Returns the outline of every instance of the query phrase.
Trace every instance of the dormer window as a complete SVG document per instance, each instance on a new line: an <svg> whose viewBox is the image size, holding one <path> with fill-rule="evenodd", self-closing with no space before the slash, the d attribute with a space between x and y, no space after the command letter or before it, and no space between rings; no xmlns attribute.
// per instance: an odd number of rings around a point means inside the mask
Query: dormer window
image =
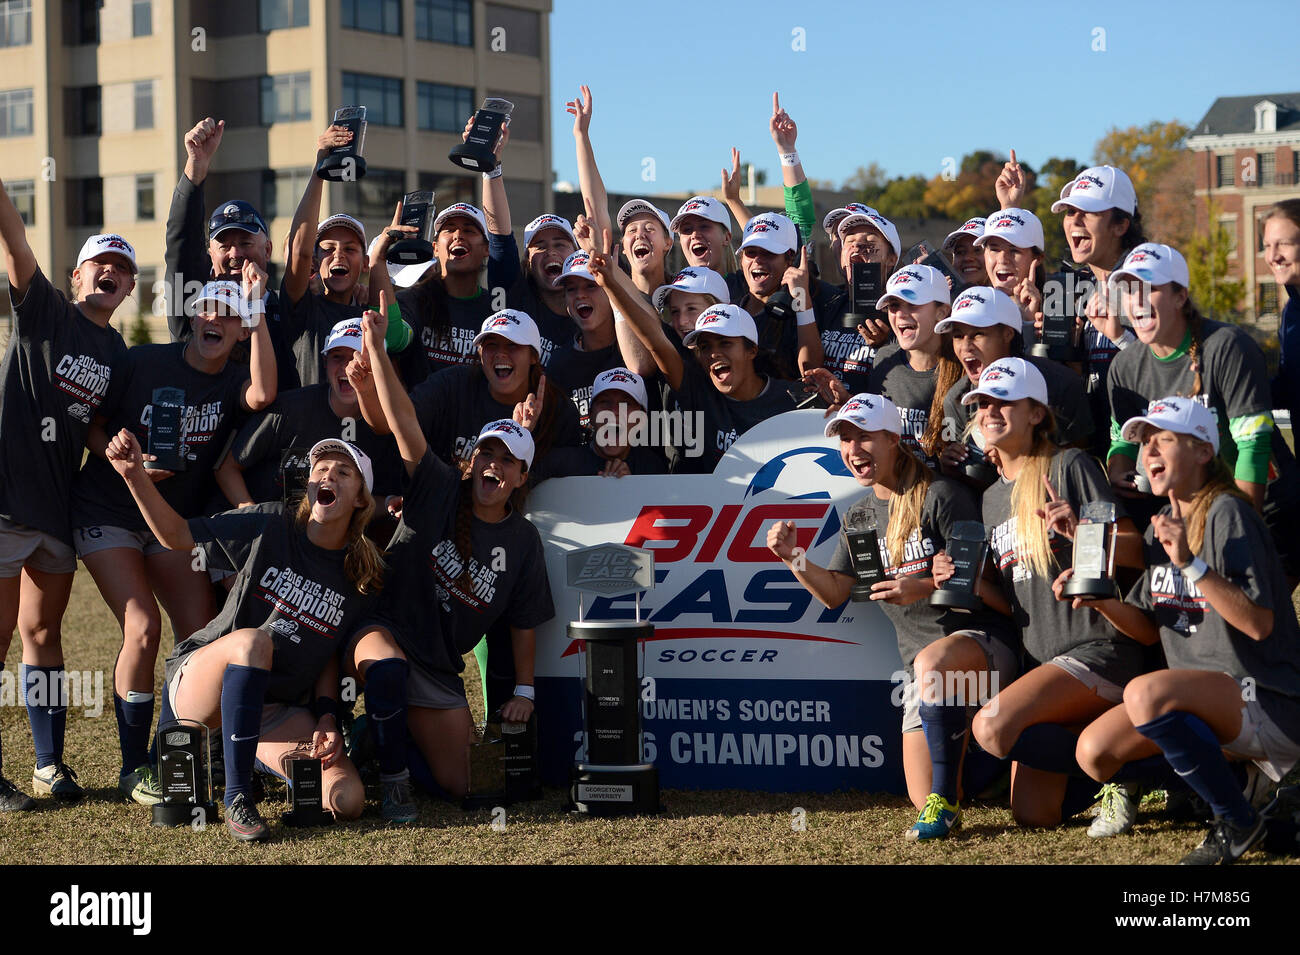
<svg viewBox="0 0 1300 955"><path fill-rule="evenodd" d="M1268 100L1264 100L1254 105L1255 117L1255 133L1266 133L1277 132L1277 114L1278 108L1276 104Z"/></svg>

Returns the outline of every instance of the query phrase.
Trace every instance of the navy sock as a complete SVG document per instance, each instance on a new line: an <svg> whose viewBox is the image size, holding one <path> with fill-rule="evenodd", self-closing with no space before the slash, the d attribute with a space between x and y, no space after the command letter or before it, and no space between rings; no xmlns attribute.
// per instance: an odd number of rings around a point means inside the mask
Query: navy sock
<svg viewBox="0 0 1300 955"><path fill-rule="evenodd" d="M409 664L405 660L393 658L380 660L370 665L365 674L365 692L368 721L375 740L381 774L390 775L398 774L406 768L408 733L406 719L407 683Z"/></svg>
<svg viewBox="0 0 1300 955"><path fill-rule="evenodd" d="M415 742L408 739L406 762L412 783L426 793L436 798L446 801L453 801L451 796L439 786L435 779L431 769Z"/></svg>
<svg viewBox="0 0 1300 955"><path fill-rule="evenodd" d="M65 673L63 665L48 667L33 666L23 663L21 669L21 681L32 733L38 770L62 761L66 721Z"/></svg>
<svg viewBox="0 0 1300 955"><path fill-rule="evenodd" d="M1124 764L1108 781L1121 784L1137 783L1148 789L1164 789L1170 792L1187 789L1185 782L1179 777L1163 754L1159 754Z"/></svg>
<svg viewBox="0 0 1300 955"><path fill-rule="evenodd" d="M149 761L148 748L149 733L153 720L154 702L152 694L140 694L129 692L129 696L148 695L148 700L129 702L114 694L114 704L118 727L120 748L122 756L122 773L131 772Z"/></svg>
<svg viewBox="0 0 1300 955"><path fill-rule="evenodd" d="M1090 778L1079 776L1070 776L1067 781L1067 786L1062 800L1061 817L1063 822L1083 811L1096 802L1096 794L1098 790L1098 784Z"/></svg>
<svg viewBox="0 0 1300 955"><path fill-rule="evenodd" d="M967 708L963 705L936 705L922 702L919 707L922 729L930 754L932 770L931 792L939 794L950 803L956 803L962 752L967 734Z"/></svg>
<svg viewBox="0 0 1300 955"><path fill-rule="evenodd" d="M1009 755L1011 759L1034 769L1063 774L1073 777L1086 777L1075 758L1078 736L1061 724L1041 723L1026 727L1011 749Z"/></svg>
<svg viewBox="0 0 1300 955"><path fill-rule="evenodd" d="M1196 715L1183 711L1172 711L1134 729L1158 745L1174 771L1209 804L1216 818L1224 818L1239 828L1247 828L1255 824L1256 814L1243 793L1230 765L1222 753L1221 744L1209 726Z"/></svg>
<svg viewBox="0 0 1300 955"><path fill-rule="evenodd" d="M271 672L258 668L228 664L223 675L220 703L225 772L225 806L230 807L236 795L249 791L260 733L261 713Z"/></svg>
<svg viewBox="0 0 1300 955"><path fill-rule="evenodd" d="M966 798L974 798L990 787L1009 766L1009 761L998 758L973 745L968 748L963 765L963 785Z"/></svg>

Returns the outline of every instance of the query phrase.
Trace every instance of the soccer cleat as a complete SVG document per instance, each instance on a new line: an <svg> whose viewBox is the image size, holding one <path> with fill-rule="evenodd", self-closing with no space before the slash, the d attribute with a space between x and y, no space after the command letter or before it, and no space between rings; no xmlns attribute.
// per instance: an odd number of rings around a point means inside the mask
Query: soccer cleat
<svg viewBox="0 0 1300 955"><path fill-rule="evenodd" d="M76 773L64 763L60 762L43 768L36 769L33 774L33 788L36 793L50 795L61 802L74 802L83 798L86 792L76 781Z"/></svg>
<svg viewBox="0 0 1300 955"><path fill-rule="evenodd" d="M26 811L34 809L36 805L35 801L20 790L4 777L0 775L0 812L19 811Z"/></svg>
<svg viewBox="0 0 1300 955"><path fill-rule="evenodd" d="M1257 813L1255 822L1247 829L1239 829L1223 818L1216 819L1200 846L1180 860L1179 865L1201 865L1232 864L1266 836L1266 819L1263 813Z"/></svg>
<svg viewBox="0 0 1300 955"><path fill-rule="evenodd" d="M152 766L143 764L131 772L119 775L118 788L124 797L142 805L155 805L163 802L163 794L156 774Z"/></svg>
<svg viewBox="0 0 1300 955"><path fill-rule="evenodd" d="M399 777L382 780L383 796L381 813L384 820L403 825L413 823L418 819L419 811L413 796L409 773L403 772Z"/></svg>
<svg viewBox="0 0 1300 955"><path fill-rule="evenodd" d="M235 795L225 812L225 823L232 836L239 842L266 841L269 836L269 829L257 810L256 806L243 792Z"/></svg>
<svg viewBox="0 0 1300 955"><path fill-rule="evenodd" d="M1131 830L1136 820L1142 792L1137 784L1125 784L1105 783L1097 796L1101 800L1097 814L1087 832L1088 836L1095 838L1103 838L1125 834Z"/></svg>
<svg viewBox="0 0 1300 955"><path fill-rule="evenodd" d="M939 794L930 793L916 823L904 834L907 841L924 841L944 838L960 827L961 813L959 804L952 804Z"/></svg>

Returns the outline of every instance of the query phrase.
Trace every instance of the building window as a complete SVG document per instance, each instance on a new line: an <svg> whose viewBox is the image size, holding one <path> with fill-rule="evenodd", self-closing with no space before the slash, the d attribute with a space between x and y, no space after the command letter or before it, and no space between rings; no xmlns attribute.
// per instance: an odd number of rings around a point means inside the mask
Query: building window
<svg viewBox="0 0 1300 955"><path fill-rule="evenodd" d="M1275 282L1259 283L1257 290L1257 302L1256 313L1257 317L1270 314L1276 315L1279 310L1279 303L1278 288Z"/></svg>
<svg viewBox="0 0 1300 955"><path fill-rule="evenodd" d="M310 72L261 77L261 124L265 126L275 123L307 120L311 119L310 98Z"/></svg>
<svg viewBox="0 0 1300 955"><path fill-rule="evenodd" d="M473 46L472 0L415 0L416 35L418 39L464 46Z"/></svg>
<svg viewBox="0 0 1300 955"><path fill-rule="evenodd" d="M259 31L264 32L279 29L308 26L309 22L308 0L259 0Z"/></svg>
<svg viewBox="0 0 1300 955"><path fill-rule="evenodd" d="M65 45L91 45L99 43L99 0L64 0L63 11L64 41Z"/></svg>
<svg viewBox="0 0 1300 955"><path fill-rule="evenodd" d="M100 86L67 88L65 99L65 123L67 136L99 136L102 132L102 91Z"/></svg>
<svg viewBox="0 0 1300 955"><path fill-rule="evenodd" d="M151 0L133 0L132 7L132 23L133 37L144 37L152 35L152 7Z"/></svg>
<svg viewBox="0 0 1300 955"><path fill-rule="evenodd" d="M459 202L474 204L478 202L476 191L476 177L420 172L418 176L418 189L433 191L436 206L441 209Z"/></svg>
<svg viewBox="0 0 1300 955"><path fill-rule="evenodd" d="M154 83L150 80L134 82L134 129L141 130L154 128L154 112L153 99Z"/></svg>
<svg viewBox="0 0 1300 955"><path fill-rule="evenodd" d="M1217 155L1216 160L1217 172L1216 183L1218 188L1231 187L1235 184L1235 155Z"/></svg>
<svg viewBox="0 0 1300 955"><path fill-rule="evenodd" d="M305 190L313 171L311 167L270 170L263 170L262 197L260 210L266 220L278 217L287 217L292 215Z"/></svg>
<svg viewBox="0 0 1300 955"><path fill-rule="evenodd" d="M340 200L335 207L364 221L390 222L395 208L405 193L405 172L401 169L379 169L369 166L366 176L354 183L348 183L339 188L336 198Z"/></svg>
<svg viewBox="0 0 1300 955"><path fill-rule="evenodd" d="M33 131L33 90L29 88L16 90L0 91L0 137L15 137L31 135Z"/></svg>
<svg viewBox="0 0 1300 955"><path fill-rule="evenodd" d="M153 301L155 293L154 287L157 280L158 271L156 267L145 266L138 269L134 294L138 304L138 314L147 316L152 313Z"/></svg>
<svg viewBox="0 0 1300 955"><path fill-rule="evenodd" d="M1272 186L1276 184L1276 154L1272 152L1258 154L1259 186Z"/></svg>
<svg viewBox="0 0 1300 955"><path fill-rule="evenodd" d="M31 43L31 0L3 0L0 4L0 47L24 46Z"/></svg>
<svg viewBox="0 0 1300 955"><path fill-rule="evenodd" d="M103 222L103 179L98 177L68 180L68 225L76 227L85 226L101 226Z"/></svg>
<svg viewBox="0 0 1300 955"><path fill-rule="evenodd" d="M10 199L17 210L24 225L30 227L35 226L35 180L11 180L4 185Z"/></svg>
<svg viewBox="0 0 1300 955"><path fill-rule="evenodd" d="M541 142L541 97L510 91L498 91L489 89L486 95L503 98L514 104L510 119L510 132L512 141Z"/></svg>
<svg viewBox="0 0 1300 955"><path fill-rule="evenodd" d="M401 35L401 0L341 0L342 12L341 25L345 28L397 35Z"/></svg>
<svg viewBox="0 0 1300 955"><path fill-rule="evenodd" d="M475 110L473 89L432 83L418 82L417 88L418 127L423 130L458 133L463 131L466 122Z"/></svg>
<svg viewBox="0 0 1300 955"><path fill-rule="evenodd" d="M525 56L540 57L540 38L541 34L540 17L536 11L526 10L513 7L488 4L485 7L485 24L490 41L500 37L504 44L504 52Z"/></svg>
<svg viewBox="0 0 1300 955"><path fill-rule="evenodd" d="M344 72L342 76L342 97L345 105L364 105L367 109L366 121L372 125L400 127L404 125L402 94L402 80L398 78Z"/></svg>
<svg viewBox="0 0 1300 955"><path fill-rule="evenodd" d="M154 177L151 173L147 175L137 175L135 179L136 203L136 220L141 221L153 221L155 217L155 194Z"/></svg>

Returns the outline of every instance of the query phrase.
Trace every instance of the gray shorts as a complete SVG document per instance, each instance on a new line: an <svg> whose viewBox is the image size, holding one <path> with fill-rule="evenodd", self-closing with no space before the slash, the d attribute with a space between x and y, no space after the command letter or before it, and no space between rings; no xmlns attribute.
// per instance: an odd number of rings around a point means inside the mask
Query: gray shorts
<svg viewBox="0 0 1300 955"><path fill-rule="evenodd" d="M981 686L978 682L975 688L979 696L987 695L990 700L1003 688L1015 680L1019 674L1019 662L1016 652L1002 641L982 631L974 630L954 631L950 636L962 636L975 641L984 651L988 673L987 682ZM907 733L922 730L922 723L919 712L922 686L914 677L904 687L902 732ZM968 705L979 706L988 701L984 699L966 699Z"/></svg>
<svg viewBox="0 0 1300 955"><path fill-rule="evenodd" d="M259 735L265 736L300 712L311 712L305 707L295 706L279 703L268 703L263 706ZM171 712L176 713L176 694L186 669L198 651L196 650L183 660L166 687Z"/></svg>
<svg viewBox="0 0 1300 955"><path fill-rule="evenodd" d="M407 705L445 710L463 708L468 708L468 703L460 677L449 674L441 674L437 677L412 661L410 665L407 687ZM449 684L449 680L455 682L455 687Z"/></svg>
<svg viewBox="0 0 1300 955"><path fill-rule="evenodd" d="M1290 739L1278 726L1243 684L1242 726L1238 737L1223 747L1227 752L1250 759L1274 782L1280 782L1300 759L1300 744Z"/></svg>
<svg viewBox="0 0 1300 955"><path fill-rule="evenodd" d="M1087 663L1068 654L1064 654L1047 661L1048 665L1057 666L1082 683L1097 696L1111 703L1121 703L1123 698L1123 687L1093 671Z"/></svg>
<svg viewBox="0 0 1300 955"><path fill-rule="evenodd" d="M116 548L128 548L141 552L145 557L168 551L148 529L141 531L134 531L111 525L96 525L78 528L74 532L74 541L77 555L83 559L88 555L104 550Z"/></svg>
<svg viewBox="0 0 1300 955"><path fill-rule="evenodd" d="M76 556L73 548L58 538L25 525L19 524L0 517L0 580L18 576L25 566L42 573L57 574L70 574L76 572Z"/></svg>

